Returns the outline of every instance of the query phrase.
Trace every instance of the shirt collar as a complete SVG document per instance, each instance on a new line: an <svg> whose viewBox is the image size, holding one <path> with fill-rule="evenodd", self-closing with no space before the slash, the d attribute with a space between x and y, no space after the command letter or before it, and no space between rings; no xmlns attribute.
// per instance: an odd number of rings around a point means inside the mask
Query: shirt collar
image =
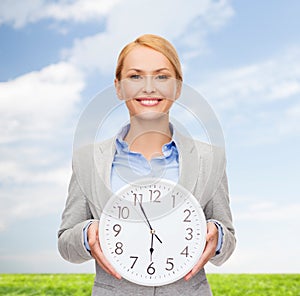
<svg viewBox="0 0 300 296"><path fill-rule="evenodd" d="M117 135L116 140L116 148L118 153L125 152L129 152L129 149L128 144L124 139L128 132L130 127L130 124L128 124L121 129Z"/></svg>
<svg viewBox="0 0 300 296"><path fill-rule="evenodd" d="M128 144L124 139L129 131L130 125L131 124L127 124L120 130L116 137L116 149L118 154L125 153L130 153L129 149ZM163 145L162 150L163 154L167 157L171 155L173 150L175 150L171 148L174 147L176 151L177 150L176 143L176 130L174 129L172 124L170 122L170 129L172 137L172 139L167 143Z"/></svg>

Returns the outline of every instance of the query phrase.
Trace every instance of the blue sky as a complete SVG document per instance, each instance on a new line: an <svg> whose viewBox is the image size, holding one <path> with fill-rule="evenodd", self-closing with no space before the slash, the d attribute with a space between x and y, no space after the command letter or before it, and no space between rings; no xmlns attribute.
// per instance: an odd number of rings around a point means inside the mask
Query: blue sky
<svg viewBox="0 0 300 296"><path fill-rule="evenodd" d="M144 33L160 34L170 40L178 50L183 64L185 82L202 94L213 108L222 125L226 145L231 202L238 243L234 255L221 267L207 266L208 272L299 272L300 260L296 253L300 242L298 238L300 205L299 199L300 135L300 36L299 1L208 1L169 1L104 0L50 1L40 0L9 1L1 0L0 5L0 199L0 272L93 272L93 264L89 262L78 266L62 260L57 252L56 235L65 201L71 170L71 161L73 138L77 123L84 108L96 93L112 85L117 54L123 45Z"/></svg>

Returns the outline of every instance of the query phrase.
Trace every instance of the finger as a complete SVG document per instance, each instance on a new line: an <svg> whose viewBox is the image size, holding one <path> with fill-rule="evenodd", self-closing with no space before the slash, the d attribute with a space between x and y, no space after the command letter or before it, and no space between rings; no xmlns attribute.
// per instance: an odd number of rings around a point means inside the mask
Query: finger
<svg viewBox="0 0 300 296"><path fill-rule="evenodd" d="M206 244L203 252L198 262L197 263L189 273L185 276L185 280L189 280L201 270L205 265L215 254L215 252L217 244L218 236L218 232L215 232L215 228L216 228L213 223L212 227L208 226L206 238Z"/></svg>
<svg viewBox="0 0 300 296"><path fill-rule="evenodd" d="M115 270L106 258L103 253L99 242L98 244L94 245L93 251L92 254L98 263L103 269L105 271L113 276L118 279L121 279L121 277Z"/></svg>
<svg viewBox="0 0 300 296"><path fill-rule="evenodd" d="M185 277L185 280L189 280L194 276L201 270L214 254L214 252L212 252L213 249L209 247L204 251L200 258L196 265L193 268Z"/></svg>
<svg viewBox="0 0 300 296"><path fill-rule="evenodd" d="M96 223L92 223L89 228L88 231L88 241L90 246L91 252L92 255L103 270L112 275L118 279L121 279L121 277L114 269L109 262L108 262L103 253L100 245L98 233L98 224Z"/></svg>
<svg viewBox="0 0 300 296"><path fill-rule="evenodd" d="M199 272L209 260L210 258L210 253L208 249L207 251L203 252L203 253L200 258L196 265L193 268L185 277L186 282L187 281L189 280Z"/></svg>

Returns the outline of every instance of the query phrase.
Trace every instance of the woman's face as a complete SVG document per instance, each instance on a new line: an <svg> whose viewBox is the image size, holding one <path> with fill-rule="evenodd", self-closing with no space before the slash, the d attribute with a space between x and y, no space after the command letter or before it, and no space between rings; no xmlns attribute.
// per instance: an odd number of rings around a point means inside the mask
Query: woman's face
<svg viewBox="0 0 300 296"><path fill-rule="evenodd" d="M123 67L121 73L121 81L115 81L116 90L119 98L125 100L128 109L131 116L152 112L163 113L167 113L175 100L180 96L181 82L176 80L176 76L174 68L167 58L160 52L144 46L137 46L131 50L125 58L123 63Z"/></svg>

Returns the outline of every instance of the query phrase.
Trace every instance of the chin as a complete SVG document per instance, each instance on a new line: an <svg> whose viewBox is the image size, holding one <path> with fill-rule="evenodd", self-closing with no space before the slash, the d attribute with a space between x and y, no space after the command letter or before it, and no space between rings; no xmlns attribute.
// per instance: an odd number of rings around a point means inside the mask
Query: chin
<svg viewBox="0 0 300 296"><path fill-rule="evenodd" d="M146 111L135 115L136 118L142 120L156 120L161 119L167 116L168 114L168 113L156 111Z"/></svg>

